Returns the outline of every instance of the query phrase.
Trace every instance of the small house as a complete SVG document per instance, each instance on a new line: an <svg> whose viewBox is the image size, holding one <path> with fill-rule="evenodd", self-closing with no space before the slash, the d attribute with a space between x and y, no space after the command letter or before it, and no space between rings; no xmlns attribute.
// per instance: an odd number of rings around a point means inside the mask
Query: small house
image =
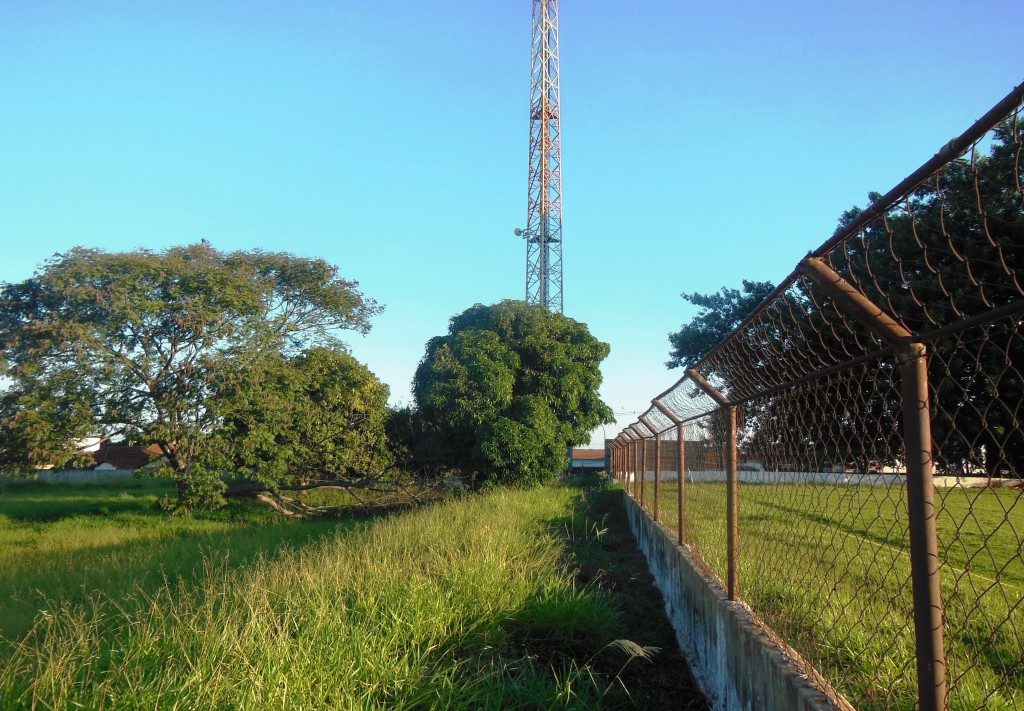
<svg viewBox="0 0 1024 711"><path fill-rule="evenodd" d="M606 463L605 454L605 450L601 449L585 448L573 448L571 453L570 468L571 473L577 474L592 471L597 471L605 469Z"/></svg>
<svg viewBox="0 0 1024 711"><path fill-rule="evenodd" d="M97 471L112 470L135 470L155 467L165 460L162 450L156 445L150 445L145 447L137 445L118 445L104 444L91 454L96 464L92 469Z"/></svg>

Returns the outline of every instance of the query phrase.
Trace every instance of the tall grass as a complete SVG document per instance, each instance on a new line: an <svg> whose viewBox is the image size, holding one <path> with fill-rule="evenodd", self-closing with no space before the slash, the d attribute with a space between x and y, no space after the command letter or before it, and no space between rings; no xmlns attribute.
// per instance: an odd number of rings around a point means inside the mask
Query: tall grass
<svg viewBox="0 0 1024 711"><path fill-rule="evenodd" d="M243 566L258 556L273 556L277 551L300 546L330 533L358 526L355 521L342 519L300 522L292 521L262 507L235 504L224 509L183 517L163 515L153 507L158 498L173 491L170 484L155 479L88 485L54 485L0 482L0 655L6 643L21 637L31 628L40 609L52 609L54 599L67 603L83 603L99 594L130 604L139 598L133 591L155 592L168 579L190 581L202 576L207 568Z"/></svg>
<svg viewBox="0 0 1024 711"><path fill-rule="evenodd" d="M237 569L216 561L193 579L170 579L117 595L95 594L80 602L53 600L0 666L0 708L228 708L237 709L372 708L594 708L611 685L592 671L590 661L617 636L615 601L597 590L578 586L564 556L562 525L571 520L579 492L565 487L526 491L503 491L444 503L323 536L304 547L290 548Z"/></svg>

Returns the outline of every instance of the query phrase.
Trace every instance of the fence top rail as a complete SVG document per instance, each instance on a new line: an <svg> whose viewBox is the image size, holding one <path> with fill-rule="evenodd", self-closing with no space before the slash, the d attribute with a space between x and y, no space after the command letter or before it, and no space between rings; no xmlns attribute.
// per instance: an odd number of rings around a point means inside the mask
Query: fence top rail
<svg viewBox="0 0 1024 711"><path fill-rule="evenodd" d="M735 365L736 354L749 349L766 330L795 328L794 336L785 349L767 355L761 373L739 373L733 368L730 389L724 393L737 404L880 356L889 347L864 332L832 318L826 304L809 291L801 261L779 285L718 344L691 366L716 387L723 387L715 378L719 366ZM864 248L864 234L874 224L888 230L893 211L909 204L911 221L916 220L909 197L935 179L935 190L943 192L937 178L950 166L972 150L970 169L974 169L974 151L983 138L1005 120L1018 116L1024 101L1024 83L1020 83L965 131L942 147L934 156L855 216L818 247L807 254L811 258L838 261L832 268L841 270L849 252ZM916 318L919 328L911 329L915 340L926 341L949 335L990 319L1024 312L1024 288L1016 277L1012 261L1000 254L1002 273L1014 282L1001 301L990 301L979 287L978 308L948 301L936 315L929 312L930 305L913 304L921 313L894 316ZM640 438L653 437L677 425L706 415L721 405L703 392L690 373L686 373L653 399L652 404L631 427ZM825 349L818 333L799 333L800 327L789 316L803 308L810 308L843 344L839 348ZM876 297L886 301L889 295L880 287L869 263L863 263L868 277L858 287L874 290ZM870 259L904 261L909 257L891 252ZM978 210L982 220L987 218L979 196ZM800 338L807 341L801 349Z"/></svg>

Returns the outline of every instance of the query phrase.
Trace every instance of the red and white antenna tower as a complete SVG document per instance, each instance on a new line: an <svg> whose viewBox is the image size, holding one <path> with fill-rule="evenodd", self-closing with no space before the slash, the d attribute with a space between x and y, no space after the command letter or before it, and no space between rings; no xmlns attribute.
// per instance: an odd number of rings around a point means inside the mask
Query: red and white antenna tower
<svg viewBox="0 0 1024 711"><path fill-rule="evenodd" d="M559 68L558 0L532 0L533 12L528 199L528 212L525 230L516 229L516 234L526 239L526 302L540 304L552 311L563 312L562 243L562 208Z"/></svg>

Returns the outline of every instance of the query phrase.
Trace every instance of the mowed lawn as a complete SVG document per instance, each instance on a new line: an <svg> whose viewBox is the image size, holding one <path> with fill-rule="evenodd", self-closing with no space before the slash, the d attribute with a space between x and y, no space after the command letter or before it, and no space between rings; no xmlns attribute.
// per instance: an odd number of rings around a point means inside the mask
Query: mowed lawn
<svg viewBox="0 0 1024 711"><path fill-rule="evenodd" d="M220 708L243 709L395 708L594 708L632 704L620 671L654 664L659 652L616 639L638 633L615 594L582 579L577 561L611 560L599 549L607 528L581 511L585 490L564 486L471 495L369 520L290 521L253 506L239 506L193 518L158 514L151 505L165 490L156 484L140 483L102 487L33 486L0 491L0 593L5 601L0 659L0 708ZM665 692L663 700L678 708L679 694ZM640 573L617 571L621 579Z"/></svg>
<svg viewBox="0 0 1024 711"><path fill-rule="evenodd" d="M860 709L914 708L916 693L909 556L905 491L899 487L740 484L740 585L742 598ZM950 706L955 709L1024 709L1024 493L1021 489L946 489L937 491L943 598L946 606L945 632L951 687ZM688 541L722 580L726 574L725 486L720 483L690 482L687 487L686 522ZM675 532L678 519L676 482L665 482L660 487L660 518ZM644 498L651 508L653 484L647 481Z"/></svg>

